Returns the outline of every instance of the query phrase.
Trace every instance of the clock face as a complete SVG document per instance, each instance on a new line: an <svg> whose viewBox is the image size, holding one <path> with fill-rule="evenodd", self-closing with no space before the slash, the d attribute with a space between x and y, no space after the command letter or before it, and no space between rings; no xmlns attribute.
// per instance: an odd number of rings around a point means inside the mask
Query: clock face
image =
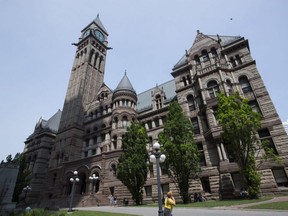
<svg viewBox="0 0 288 216"><path fill-rule="evenodd" d="M104 41L104 35L102 34L103 33L98 30L95 30L95 34L96 38L102 42Z"/></svg>
<svg viewBox="0 0 288 216"><path fill-rule="evenodd" d="M88 36L90 32L90 30L88 30L83 34L83 38Z"/></svg>

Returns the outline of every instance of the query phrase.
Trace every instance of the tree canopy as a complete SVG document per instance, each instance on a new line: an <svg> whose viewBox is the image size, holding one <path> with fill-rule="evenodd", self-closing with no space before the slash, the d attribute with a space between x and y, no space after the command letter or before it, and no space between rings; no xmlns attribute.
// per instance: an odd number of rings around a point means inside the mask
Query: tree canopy
<svg viewBox="0 0 288 216"><path fill-rule="evenodd" d="M261 115L257 112L253 111L251 106L248 103L248 99L241 97L238 92L237 92L227 97L223 94L219 94L218 97L219 102L217 112L217 118L220 125L222 125L223 133L222 135L224 140L227 145L228 151L232 156L238 164L241 172L246 181L246 185L251 196L256 196L260 191L260 175L257 171L255 154L261 147L261 143L257 137L258 131L261 127Z"/></svg>
<svg viewBox="0 0 288 216"><path fill-rule="evenodd" d="M117 168L117 178L125 185L132 195L132 199L135 201L136 205L142 204L143 196L143 187L147 179L148 169L147 161L149 159L147 150L146 145L148 142L148 138L146 130L141 124L137 123L132 123L127 129L127 131L123 137L122 142L122 146L123 152L119 158L119 162Z"/></svg>
<svg viewBox="0 0 288 216"><path fill-rule="evenodd" d="M190 202L189 187L190 182L195 176L195 175L199 170L199 156L196 144L193 137L193 127L188 117L184 114L182 109L177 102L172 102L169 107L169 111L164 125L164 130L159 136L159 141L162 146L162 152L166 155L166 159L163 165L167 168L169 176L172 178L176 186L178 187L180 195L184 204Z"/></svg>

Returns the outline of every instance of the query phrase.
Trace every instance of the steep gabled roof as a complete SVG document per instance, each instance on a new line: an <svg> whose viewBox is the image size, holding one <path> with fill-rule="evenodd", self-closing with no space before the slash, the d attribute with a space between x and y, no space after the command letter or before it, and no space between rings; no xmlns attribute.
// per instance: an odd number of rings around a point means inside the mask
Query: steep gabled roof
<svg viewBox="0 0 288 216"><path fill-rule="evenodd" d="M180 59L174 66L174 68L177 68L181 66L186 64L188 61L188 57L187 53L191 53L190 52L197 43L202 40L209 38L215 41L216 42L221 43L219 44L223 47L228 45L242 38L241 36L228 36L210 35L206 35L197 31L197 35L194 41L192 46L189 49Z"/></svg>

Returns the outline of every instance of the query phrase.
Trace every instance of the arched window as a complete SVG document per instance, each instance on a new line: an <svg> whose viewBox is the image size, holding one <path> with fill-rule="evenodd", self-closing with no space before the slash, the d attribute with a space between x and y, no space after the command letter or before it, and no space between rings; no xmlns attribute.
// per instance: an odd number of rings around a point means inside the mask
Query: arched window
<svg viewBox="0 0 288 216"><path fill-rule="evenodd" d="M204 61L208 61L209 60L209 56L207 50L203 50L202 53L203 62Z"/></svg>
<svg viewBox="0 0 288 216"><path fill-rule="evenodd" d="M243 93L253 92L252 91L252 89L248 79L246 76L243 76L239 78L239 83L242 89Z"/></svg>
<svg viewBox="0 0 288 216"><path fill-rule="evenodd" d="M193 111L197 109L196 108L194 98L192 95L188 95L187 98L188 105L189 109L189 111Z"/></svg>
<svg viewBox="0 0 288 216"><path fill-rule="evenodd" d="M209 94L210 99L211 98L215 98L216 97L218 92L219 92L219 87L216 81L214 80L210 81L209 81L207 85L208 90Z"/></svg>
<svg viewBox="0 0 288 216"><path fill-rule="evenodd" d="M123 128L127 128L128 124L128 120L127 116L124 116L122 119L122 124Z"/></svg>

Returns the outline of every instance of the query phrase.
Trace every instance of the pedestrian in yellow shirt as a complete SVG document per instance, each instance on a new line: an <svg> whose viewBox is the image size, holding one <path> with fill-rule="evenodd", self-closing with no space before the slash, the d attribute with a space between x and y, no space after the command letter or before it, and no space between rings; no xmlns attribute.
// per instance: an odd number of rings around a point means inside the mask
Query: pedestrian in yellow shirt
<svg viewBox="0 0 288 216"><path fill-rule="evenodd" d="M164 216L172 216L173 205L174 207L176 203L171 191L170 190L167 194L166 198L165 199L164 212Z"/></svg>

